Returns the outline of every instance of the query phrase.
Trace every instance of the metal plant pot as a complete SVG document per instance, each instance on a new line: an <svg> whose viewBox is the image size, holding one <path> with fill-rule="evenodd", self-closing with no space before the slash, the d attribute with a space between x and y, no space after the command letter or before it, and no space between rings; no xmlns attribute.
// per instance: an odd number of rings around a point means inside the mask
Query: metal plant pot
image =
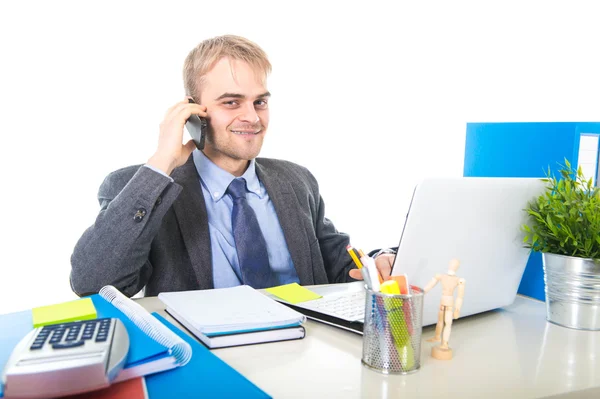
<svg viewBox="0 0 600 399"><path fill-rule="evenodd" d="M543 259L547 314L547 320L555 324L571 328L583 330L600 330L600 265L589 259L545 253L541 254Z"/></svg>

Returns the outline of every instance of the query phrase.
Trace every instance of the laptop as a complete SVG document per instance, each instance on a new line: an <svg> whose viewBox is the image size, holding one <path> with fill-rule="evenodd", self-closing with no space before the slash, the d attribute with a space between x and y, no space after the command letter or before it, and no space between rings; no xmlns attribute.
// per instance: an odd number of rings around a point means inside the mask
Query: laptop
<svg viewBox="0 0 600 399"><path fill-rule="evenodd" d="M465 296L460 318L510 305L514 300L531 251L523 246L524 235L520 228L527 220L525 209L528 203L535 200L544 192L545 184L538 178L503 178L458 177L454 178L431 178L421 181L415 188L402 232L391 275L406 274L410 284L423 288L438 274L446 274L450 260L457 259L461 263L456 275L465 279ZM309 287L324 298L296 304L294 308L312 319L356 332L361 334L364 315L364 282ZM423 314L423 326L436 324L441 296L441 287L439 283L425 295Z"/></svg>

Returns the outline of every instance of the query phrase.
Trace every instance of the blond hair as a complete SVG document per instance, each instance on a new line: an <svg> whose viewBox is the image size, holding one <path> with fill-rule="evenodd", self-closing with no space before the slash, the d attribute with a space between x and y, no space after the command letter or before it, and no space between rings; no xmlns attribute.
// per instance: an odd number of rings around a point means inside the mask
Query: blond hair
<svg viewBox="0 0 600 399"><path fill-rule="evenodd" d="M219 60L225 57L235 60L244 61L254 68L256 72L260 72L266 77L271 71L271 65L265 52L256 44L249 40L239 36L231 35L224 35L205 40L196 46L187 56L184 63L183 73L184 87L186 94L198 99L200 85L202 84L204 75L210 71Z"/></svg>

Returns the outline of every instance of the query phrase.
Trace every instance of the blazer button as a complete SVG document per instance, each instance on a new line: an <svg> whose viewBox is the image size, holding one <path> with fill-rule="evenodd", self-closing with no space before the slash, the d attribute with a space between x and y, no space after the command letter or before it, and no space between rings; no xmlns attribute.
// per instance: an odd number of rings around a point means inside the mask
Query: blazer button
<svg viewBox="0 0 600 399"><path fill-rule="evenodd" d="M153 206L153 210L155 210L162 202L162 198L159 196L156 200Z"/></svg>
<svg viewBox="0 0 600 399"><path fill-rule="evenodd" d="M137 222L143 221L142 220L146 214L146 210L145 208L141 208L137 210L134 216L134 220Z"/></svg>

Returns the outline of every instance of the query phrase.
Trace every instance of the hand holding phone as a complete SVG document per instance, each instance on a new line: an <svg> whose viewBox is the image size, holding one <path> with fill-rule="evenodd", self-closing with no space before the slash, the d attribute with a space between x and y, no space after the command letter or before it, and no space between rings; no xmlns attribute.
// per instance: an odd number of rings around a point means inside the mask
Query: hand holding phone
<svg viewBox="0 0 600 399"><path fill-rule="evenodd" d="M208 124L205 118L200 117L194 114L186 121L186 127L189 133L197 148L201 151L204 147L206 134L207 134ZM189 103L195 103L192 98L188 98Z"/></svg>
<svg viewBox="0 0 600 399"><path fill-rule="evenodd" d="M160 124L160 131L158 139L158 143L156 151L148 161L148 165L156 168L170 175L175 168L186 163L194 149L203 147L204 136L206 135L207 123L204 128L204 134L202 133L203 127L200 119L207 117L206 108L205 106L194 104L187 95L183 100L170 108L165 115L164 119ZM192 138L182 145L184 131L183 126L189 122L188 129ZM193 128L194 124L198 128Z"/></svg>

